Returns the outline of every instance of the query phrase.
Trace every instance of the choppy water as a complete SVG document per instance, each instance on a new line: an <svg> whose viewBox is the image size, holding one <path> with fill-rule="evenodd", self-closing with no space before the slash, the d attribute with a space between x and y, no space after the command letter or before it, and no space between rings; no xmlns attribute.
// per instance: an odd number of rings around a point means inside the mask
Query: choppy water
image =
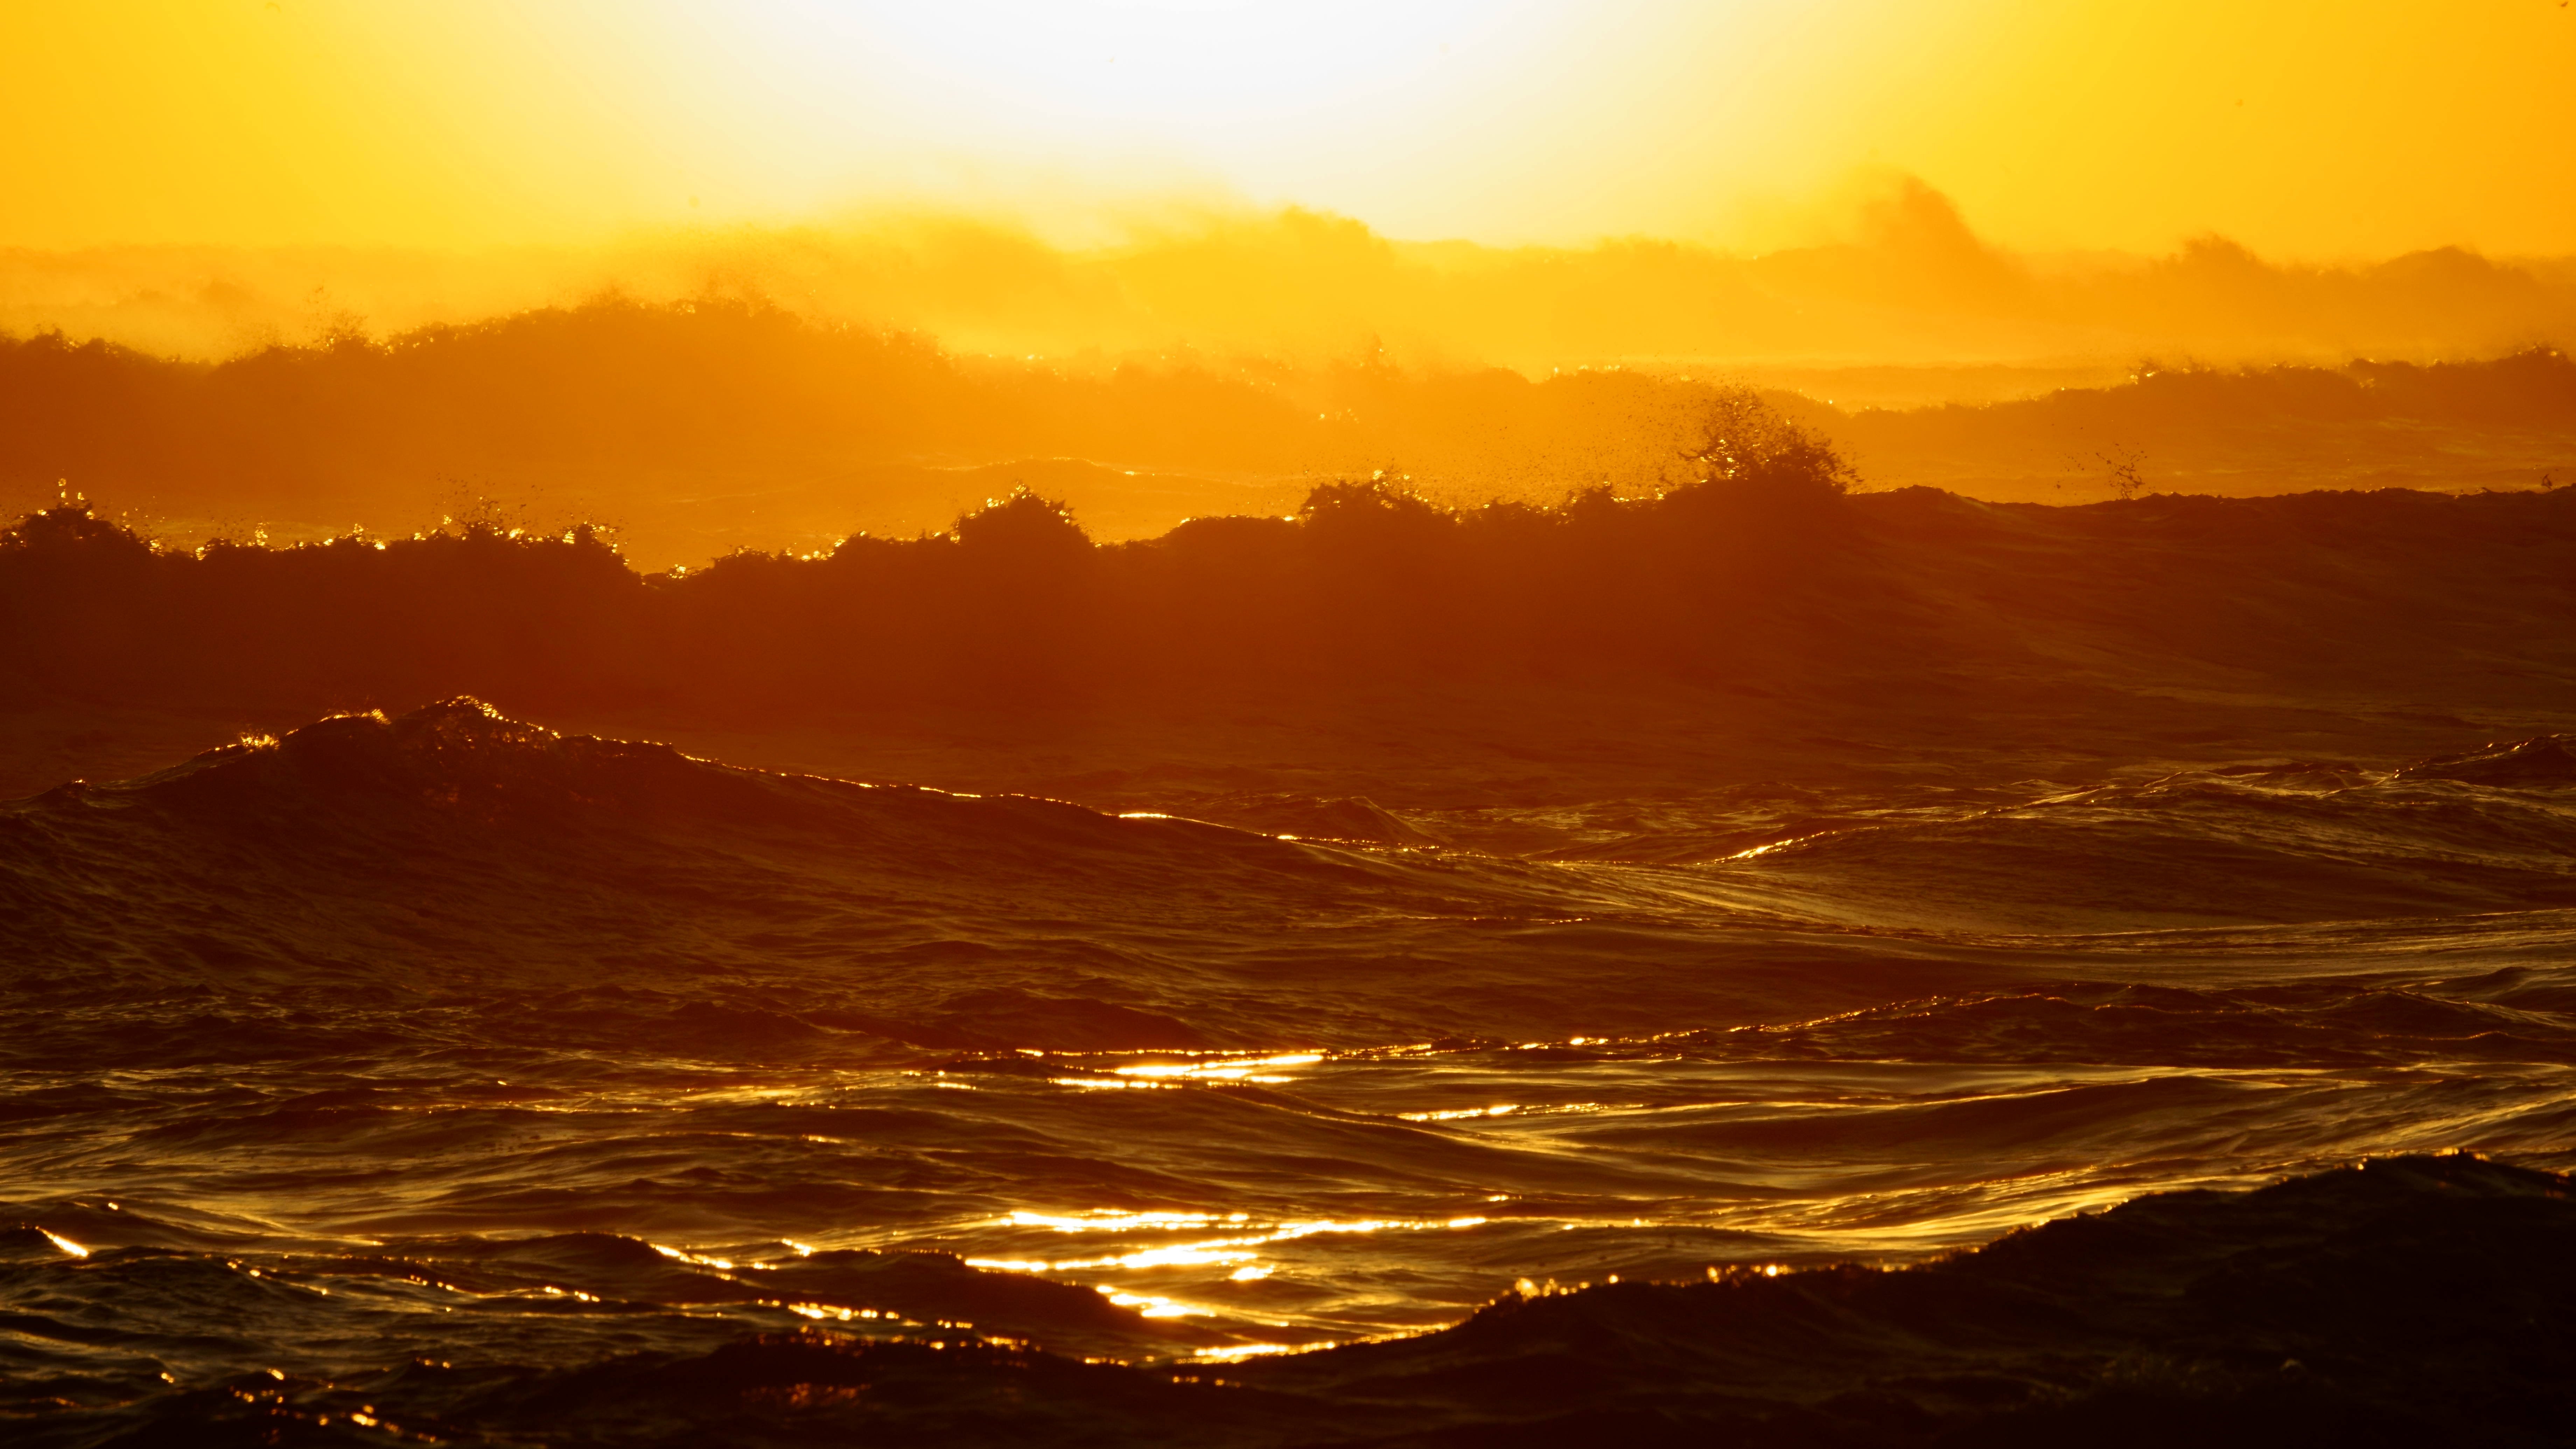
<svg viewBox="0 0 2576 1449"><path fill-rule="evenodd" d="M1072 1357L1203 1366L1452 1323L1509 1289L1859 1261L1912 1263L2034 1223L2178 1187L2247 1186L2367 1157L2465 1147L2545 1170L2576 1166L2576 759L2551 739L2393 770L2282 760L2088 790L1722 793L1576 810L1390 816L1354 802L1269 802L1300 834L1412 838L1410 846L1293 838L1040 801L759 775L644 746L568 739L452 704L398 719L339 718L125 785L68 787L0 808L0 1223L0 1367L19 1428L76 1444L272 1376L324 1407L262 1425L378 1434L409 1372L505 1383L633 1355L706 1356L757 1332L1031 1345Z"/></svg>

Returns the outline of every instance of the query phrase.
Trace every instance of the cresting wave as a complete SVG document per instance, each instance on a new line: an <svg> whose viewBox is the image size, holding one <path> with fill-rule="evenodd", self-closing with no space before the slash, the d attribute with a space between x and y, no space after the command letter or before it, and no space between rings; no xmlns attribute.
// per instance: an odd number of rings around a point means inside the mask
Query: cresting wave
<svg viewBox="0 0 2576 1449"><path fill-rule="evenodd" d="M2547 1443L2565 1419L2575 1280L2564 1178L2576 1152L2576 764L2555 736L2402 765L2274 759L2111 784L1678 794L1610 820L1549 807L1406 810L1268 797L1239 816L1305 825L1286 834L1045 801L771 774L515 722L462 699L400 715L336 717L120 785L70 785L0 807L0 1203L0 1369L18 1442L841 1442L1503 1443L1589 1434L1780 1443L2130 1442L2224 1427L2372 1442Z"/></svg>

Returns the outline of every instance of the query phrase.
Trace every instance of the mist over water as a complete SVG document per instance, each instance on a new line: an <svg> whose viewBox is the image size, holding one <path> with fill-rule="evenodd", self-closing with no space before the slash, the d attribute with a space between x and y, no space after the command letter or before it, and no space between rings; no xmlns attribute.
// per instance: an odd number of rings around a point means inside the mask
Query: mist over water
<svg viewBox="0 0 2576 1449"><path fill-rule="evenodd" d="M2576 333L2576 276L2563 260L2491 258L2457 247L2330 267L2268 259L2209 235L2157 257L2044 258L1987 242L1940 192L1901 174L1881 179L1831 239L1747 255L1647 237L1562 249L1393 241L1353 219L1310 211L1190 210L1087 246L1046 240L1022 223L976 213L892 212L832 226L678 232L596 247L486 251L180 248L0 253L0 502L32 510L66 489L101 497L172 540L312 541L355 526L393 537L498 509L530 525L613 524L636 563L697 566L733 550L812 552L854 533L916 535L1024 485L1072 502L1096 537L1150 539L1191 517L1288 512L1316 482L1390 472L1449 502L1547 501L1599 483L1636 498L1680 483L1698 412L1725 389L1747 386L1832 439L1876 488L1930 485L1989 500L2079 502L2139 489L2245 495L2340 487L2521 488L2576 475L2576 391L2560 348Z"/></svg>
<svg viewBox="0 0 2576 1449"><path fill-rule="evenodd" d="M1911 175L1879 176L1796 242L1744 249L1657 235L1612 236L1587 245L1529 246L1394 236L1335 212L1177 199L1097 222L1088 241L1065 240L1005 211L886 207L834 222L654 230L598 244L483 248L159 246L0 250L0 328L20 338L51 332L196 362L421 333L613 299L645 306L764 303L821 328L862 327L924 338L964 357L1033 360L1079 371L1181 358L1221 368L1305 369L1377 354L1404 368L1549 370L1615 364L1852 376L1883 367L1925 372L1906 402L1978 401L1977 369L1999 367L2072 373L2162 356L2220 365L2452 360L2565 341L2576 322L2576 261L2450 246L2327 261L2264 253L2212 232L2147 252L2038 253L1989 240L1949 197Z"/></svg>
<svg viewBox="0 0 2576 1449"><path fill-rule="evenodd" d="M478 523L549 533L605 526L633 565L696 568L732 553L828 553L855 532L891 540L931 533L1023 487L1069 504L1094 539L1146 542L1193 518L1292 514L1317 483L1382 476L1447 505L1554 505L1587 488L1647 500L1694 479L1705 412L1768 376L1761 400L1841 450L1865 488L1935 487L1989 501L2082 503L2152 491L2256 496L2336 487L2522 490L2576 477L2576 368L2548 345L2461 361L2358 360L2231 369L2150 358L2039 367L1719 368L1674 362L1540 370L1401 362L1370 339L1318 362L1175 351L1088 363L963 355L915 334L816 322L768 302L706 300L654 305L613 297L371 341L355 335L205 365L44 335L0 345L0 496L31 510L84 494L169 544L319 542L354 530L391 540Z"/></svg>

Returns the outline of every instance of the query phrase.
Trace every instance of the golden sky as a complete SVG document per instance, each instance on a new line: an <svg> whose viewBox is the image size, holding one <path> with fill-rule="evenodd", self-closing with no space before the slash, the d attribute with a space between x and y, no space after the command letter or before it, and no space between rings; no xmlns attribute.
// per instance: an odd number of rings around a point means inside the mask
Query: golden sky
<svg viewBox="0 0 2576 1449"><path fill-rule="evenodd" d="M0 246L569 243L653 228L826 218L893 203L1001 208L1063 236L1191 208L1301 204L1354 217L1394 238L1570 243L1635 232L1758 247L1811 238L1839 193L1901 171L1943 190L1984 235L2019 248L2160 250L2213 230L2269 255L2331 260L2458 243L2501 255L2576 251L2576 11L2553 0L1363 0L937 0L87 0L1 7Z"/></svg>

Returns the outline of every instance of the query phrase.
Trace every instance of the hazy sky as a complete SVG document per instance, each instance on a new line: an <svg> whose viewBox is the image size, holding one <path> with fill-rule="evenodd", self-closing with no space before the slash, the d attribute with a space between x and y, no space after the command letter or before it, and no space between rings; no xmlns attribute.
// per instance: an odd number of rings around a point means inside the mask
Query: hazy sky
<svg viewBox="0 0 2576 1449"><path fill-rule="evenodd" d="M578 242L643 227L819 218L892 201L999 205L1060 231L1170 205L1295 202L1348 214L1393 237L1566 242L1640 231L1757 247L1801 238L1870 175L1910 171L1951 195L1983 234L2020 247L2153 250L2214 230L2271 255L2329 260L2459 242L2497 253L2576 253L2576 11L2554 0L1423 0L916 0L85 0L0 8L0 245Z"/></svg>

